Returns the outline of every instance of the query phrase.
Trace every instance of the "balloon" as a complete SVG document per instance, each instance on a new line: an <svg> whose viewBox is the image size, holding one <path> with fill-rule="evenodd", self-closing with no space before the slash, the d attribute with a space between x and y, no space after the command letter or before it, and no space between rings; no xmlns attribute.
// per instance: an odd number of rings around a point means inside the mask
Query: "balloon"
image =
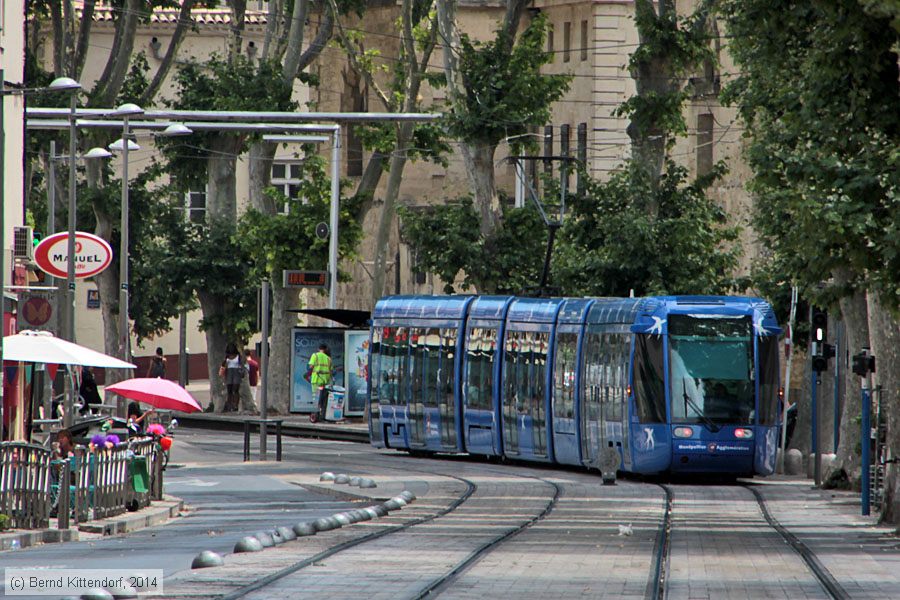
<svg viewBox="0 0 900 600"><path fill-rule="evenodd" d="M160 440L160 445L164 451L168 451L171 448L173 440L169 437L162 437Z"/></svg>

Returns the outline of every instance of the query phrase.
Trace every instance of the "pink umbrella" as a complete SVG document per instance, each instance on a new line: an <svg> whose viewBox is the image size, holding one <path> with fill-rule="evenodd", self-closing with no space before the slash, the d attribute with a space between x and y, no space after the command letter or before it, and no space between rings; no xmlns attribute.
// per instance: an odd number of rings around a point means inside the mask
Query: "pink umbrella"
<svg viewBox="0 0 900 600"><path fill-rule="evenodd" d="M114 392L123 397L139 401L161 409L174 410L190 413L203 410L198 402L181 386L169 380L160 378L132 378L105 387L105 390Z"/></svg>

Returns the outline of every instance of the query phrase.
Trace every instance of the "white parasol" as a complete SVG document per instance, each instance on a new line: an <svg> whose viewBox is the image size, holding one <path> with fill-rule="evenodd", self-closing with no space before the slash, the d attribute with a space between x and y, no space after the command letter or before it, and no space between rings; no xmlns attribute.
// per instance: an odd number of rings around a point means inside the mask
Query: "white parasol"
<svg viewBox="0 0 900 600"><path fill-rule="evenodd" d="M135 365L93 350L55 337L48 332L26 330L14 335L3 337L3 360L55 364L75 365L108 368L136 368Z"/></svg>

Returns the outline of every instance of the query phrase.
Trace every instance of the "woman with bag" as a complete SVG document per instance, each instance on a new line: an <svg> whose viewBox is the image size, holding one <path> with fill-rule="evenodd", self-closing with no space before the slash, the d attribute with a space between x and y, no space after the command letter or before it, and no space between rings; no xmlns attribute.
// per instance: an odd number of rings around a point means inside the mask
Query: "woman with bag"
<svg viewBox="0 0 900 600"><path fill-rule="evenodd" d="M232 342L227 345L226 350L225 357L219 370L219 375L225 382L227 394L223 412L233 412L237 410L239 405L239 393L241 382L246 372L244 365L236 344Z"/></svg>

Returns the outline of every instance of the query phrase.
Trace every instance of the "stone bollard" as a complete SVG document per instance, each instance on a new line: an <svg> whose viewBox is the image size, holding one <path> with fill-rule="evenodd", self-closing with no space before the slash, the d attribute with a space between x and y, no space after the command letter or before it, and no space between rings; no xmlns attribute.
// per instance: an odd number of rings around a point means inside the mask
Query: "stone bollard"
<svg viewBox="0 0 900 600"><path fill-rule="evenodd" d="M827 475L831 470L836 460L836 454L832 453L822 455L821 471L822 473L823 479L827 477Z"/></svg>
<svg viewBox="0 0 900 600"><path fill-rule="evenodd" d="M328 472L323 472L320 476L319 481L322 482L328 482L328 481L332 482L336 479L334 473Z"/></svg>
<svg viewBox="0 0 900 600"><path fill-rule="evenodd" d="M407 490L405 490L399 494L399 497L409 503L413 502L416 498L415 494Z"/></svg>
<svg viewBox="0 0 900 600"><path fill-rule="evenodd" d="M261 531L254 534L254 537L261 543L264 548L272 547L275 545L275 541L270 533L263 531Z"/></svg>
<svg viewBox="0 0 900 600"><path fill-rule="evenodd" d="M105 588L112 596L115 600L129 600L138 598L138 594L136 589L126 583L121 586L112 586Z"/></svg>
<svg viewBox="0 0 900 600"><path fill-rule="evenodd" d="M811 452L808 456L806 464L806 476L809 480L814 478L814 473L816 457L816 454Z"/></svg>
<svg viewBox="0 0 900 600"><path fill-rule="evenodd" d="M374 480L369 478L361 478L359 486L364 489L376 488L377 486Z"/></svg>
<svg viewBox="0 0 900 600"><path fill-rule="evenodd" d="M209 550L205 550L196 556L193 560L191 565L191 569L196 569L220 566L224 565L224 561L221 555L215 552Z"/></svg>
<svg viewBox="0 0 900 600"><path fill-rule="evenodd" d="M296 539L297 537L296 533L290 528L284 526L280 526L276 528L276 532L278 532L285 541L291 541Z"/></svg>
<svg viewBox="0 0 900 600"><path fill-rule="evenodd" d="M259 539L252 536L245 536L236 543L233 550L234 553L254 552L263 551L263 546Z"/></svg>
<svg viewBox="0 0 900 600"><path fill-rule="evenodd" d="M339 474L335 476L334 483L337 484L349 484L350 480L349 476L345 474Z"/></svg>
<svg viewBox="0 0 900 600"><path fill-rule="evenodd" d="M350 486L358 487L360 486L361 478L357 476L351 476L348 482Z"/></svg>
<svg viewBox="0 0 900 600"><path fill-rule="evenodd" d="M101 588L95 588L89 590L80 596L81 600L114 600L114 596L106 590Z"/></svg>
<svg viewBox="0 0 900 600"><path fill-rule="evenodd" d="M314 523L306 522L299 522L293 526L293 530L297 537L302 537L315 535L316 531L316 527Z"/></svg>
<svg viewBox="0 0 900 600"><path fill-rule="evenodd" d="M338 513L332 517L337 520L340 524L340 526L346 526L351 524L352 522L348 515L345 513Z"/></svg>
<svg viewBox="0 0 900 600"><path fill-rule="evenodd" d="M785 458L785 474L791 476L798 476L803 474L803 456L801 451L797 449L791 449L787 451Z"/></svg>
<svg viewBox="0 0 900 600"><path fill-rule="evenodd" d="M335 524L333 524L330 518L326 517L322 517L314 521L314 525L317 531L327 531L335 528Z"/></svg>

